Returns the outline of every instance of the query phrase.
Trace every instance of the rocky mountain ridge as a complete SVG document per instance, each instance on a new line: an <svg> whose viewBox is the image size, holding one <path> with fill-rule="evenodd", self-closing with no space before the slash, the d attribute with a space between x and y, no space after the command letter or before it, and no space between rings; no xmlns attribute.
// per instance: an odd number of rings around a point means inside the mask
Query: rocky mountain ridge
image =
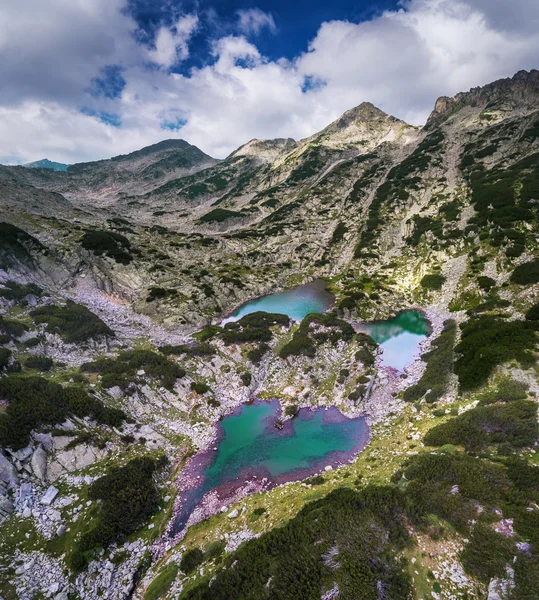
<svg viewBox="0 0 539 600"><path fill-rule="evenodd" d="M220 162L181 140L166 141L126 156L70 167L67 173L0 166L0 520L0 595L4 598L92 598L188 599L244 597L325 598L385 597L389 600L475 598L533 600L537 581L537 441L537 338L539 314L539 72L531 71L438 102L425 128L414 128L365 102L306 140L252 140ZM215 422L253 397L280 399L286 419L300 408L335 406L346 416L364 415L371 427L370 445L355 460L305 481L265 490L252 481L225 504L211 495L181 540L166 534L182 496L182 467L198 449L214 447ZM247 299L323 277L336 300L331 313L298 323L259 317L222 328L221 318ZM400 373L384 366L375 343L362 333L361 322L390 317L409 307L423 311L432 328L414 361ZM141 497L138 510L128 500Z"/></svg>

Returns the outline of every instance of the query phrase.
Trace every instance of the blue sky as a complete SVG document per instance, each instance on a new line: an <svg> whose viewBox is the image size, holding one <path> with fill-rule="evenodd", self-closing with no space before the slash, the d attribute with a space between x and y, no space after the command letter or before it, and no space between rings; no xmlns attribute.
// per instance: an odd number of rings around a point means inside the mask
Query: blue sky
<svg viewBox="0 0 539 600"><path fill-rule="evenodd" d="M184 138L215 157L223 157L251 138L292 137L299 140L320 130L346 110L367 100L411 124L422 125L439 95L450 95L539 65L539 2L535 0L378 0L287 1L195 0L6 0L0 6L0 162L14 164L44 158L72 163L126 153L169 137Z"/></svg>

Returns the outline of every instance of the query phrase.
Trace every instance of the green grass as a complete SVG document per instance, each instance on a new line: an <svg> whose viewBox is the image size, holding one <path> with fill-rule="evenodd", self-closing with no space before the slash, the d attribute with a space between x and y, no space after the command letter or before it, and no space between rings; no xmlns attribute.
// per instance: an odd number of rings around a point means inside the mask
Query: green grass
<svg viewBox="0 0 539 600"><path fill-rule="evenodd" d="M157 600L166 596L167 593L172 585L178 574L179 568L177 564L173 562L171 562L161 569L158 574L150 584L144 594L144 600Z"/></svg>

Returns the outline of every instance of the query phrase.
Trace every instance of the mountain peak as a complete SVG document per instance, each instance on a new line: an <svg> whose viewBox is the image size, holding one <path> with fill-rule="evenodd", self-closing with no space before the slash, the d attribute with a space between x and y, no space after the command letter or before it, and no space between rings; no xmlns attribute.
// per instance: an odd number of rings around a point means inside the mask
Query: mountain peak
<svg viewBox="0 0 539 600"><path fill-rule="evenodd" d="M238 157L242 156L261 159L265 161L275 160L281 154L288 152L297 146L297 142L292 138L278 138L266 140L262 140L254 138L245 144L241 146L228 157Z"/></svg>
<svg viewBox="0 0 539 600"><path fill-rule="evenodd" d="M70 165L49 160L48 157L40 160L31 162L21 166L28 168L42 168L51 170L56 171L60 171L65 172Z"/></svg>
<svg viewBox="0 0 539 600"><path fill-rule="evenodd" d="M427 121L427 125L439 123L464 106L472 106L482 110L488 108L506 110L513 110L518 108L531 109L537 108L539 101L539 71L533 69L529 71L524 70L518 71L513 77L501 79L483 86L472 88L467 92L461 92L452 97L443 96L437 99L434 109Z"/></svg>

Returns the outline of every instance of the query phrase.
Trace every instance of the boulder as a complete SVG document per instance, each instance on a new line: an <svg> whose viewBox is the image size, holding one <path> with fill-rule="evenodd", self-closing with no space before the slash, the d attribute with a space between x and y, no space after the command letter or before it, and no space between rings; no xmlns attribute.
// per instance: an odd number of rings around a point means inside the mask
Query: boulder
<svg viewBox="0 0 539 600"><path fill-rule="evenodd" d="M8 486L8 488L12 488L16 487L19 483L19 478L15 467L0 451L0 480L5 482Z"/></svg>
<svg viewBox="0 0 539 600"><path fill-rule="evenodd" d="M37 478L42 482L46 481L47 459L47 455L40 444L32 456L31 463L32 469Z"/></svg>
<svg viewBox="0 0 539 600"><path fill-rule="evenodd" d="M41 504L48 506L52 505L55 499L58 494L59 490L53 486L50 486L45 493L41 500Z"/></svg>

